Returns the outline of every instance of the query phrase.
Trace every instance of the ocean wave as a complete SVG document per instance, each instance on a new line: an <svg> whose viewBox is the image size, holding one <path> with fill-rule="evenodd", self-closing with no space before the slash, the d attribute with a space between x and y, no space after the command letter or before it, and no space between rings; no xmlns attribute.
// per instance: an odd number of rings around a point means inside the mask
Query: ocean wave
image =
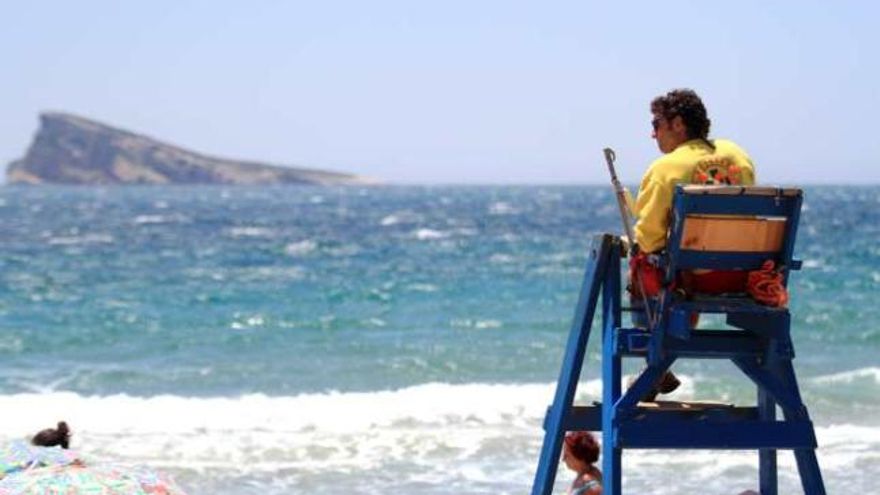
<svg viewBox="0 0 880 495"><path fill-rule="evenodd" d="M823 268L825 265L825 261L820 259L805 259L802 264L803 268L807 269L814 268Z"/></svg>
<svg viewBox="0 0 880 495"><path fill-rule="evenodd" d="M516 385L481 384L457 385L434 383L398 390L373 392L309 394L287 397L271 397L257 394L238 397L199 398L174 396L134 397L125 395L105 396L86 396L65 392L0 396L0 410L4 410L4 420L0 426L0 441L19 438L65 419L75 431L73 446L94 457L194 469L226 469L246 472L285 469L325 470L377 468L389 462L408 462L414 458L425 460L442 453L468 458L480 455L480 450L510 433L530 436L536 433L553 392L552 384Z"/></svg>
<svg viewBox="0 0 880 495"><path fill-rule="evenodd" d="M284 250L287 255L295 257L307 255L317 249L318 245L315 241L308 239L301 241L290 243L285 246Z"/></svg>
<svg viewBox="0 0 880 495"><path fill-rule="evenodd" d="M407 285L406 288L407 289L414 292L422 292L429 293L436 292L440 289L437 285L426 283L412 283L414 284Z"/></svg>
<svg viewBox="0 0 880 495"><path fill-rule="evenodd" d="M230 328L234 330L244 330L264 326L266 323L266 318L262 315L259 314L245 315L238 313L234 314L234 321L230 324Z"/></svg>
<svg viewBox="0 0 880 495"><path fill-rule="evenodd" d="M841 384L850 384L859 381L873 381L873 383L880 385L880 367L868 367L827 375L812 378L810 381L817 384L828 384L832 383Z"/></svg>
<svg viewBox="0 0 880 495"><path fill-rule="evenodd" d="M16 336L9 337L8 336L0 340L0 352L7 352L12 354L19 353L24 347L23 341L20 337Z"/></svg>
<svg viewBox="0 0 880 495"><path fill-rule="evenodd" d="M387 215L380 220L380 226L391 226L400 223L400 217L393 215Z"/></svg>
<svg viewBox="0 0 880 495"><path fill-rule="evenodd" d="M489 258L489 262L495 264L507 264L512 263L516 261L515 257L507 254L497 253L493 253Z"/></svg>
<svg viewBox="0 0 880 495"><path fill-rule="evenodd" d="M486 329L500 328L504 325L502 321L495 319L474 319L465 318L461 319L455 319L451 320L450 325L453 327L463 328Z"/></svg>
<svg viewBox="0 0 880 495"><path fill-rule="evenodd" d="M382 226L388 227L400 224L408 224L417 223L423 220L423 216L412 211L406 210L402 211L398 211L384 216L379 223Z"/></svg>
<svg viewBox="0 0 880 495"><path fill-rule="evenodd" d="M158 225L172 223L182 223L188 221L187 217L180 214L159 215L153 214L142 214L133 218L132 222L136 225Z"/></svg>
<svg viewBox="0 0 880 495"><path fill-rule="evenodd" d="M519 210L510 204L502 201L498 201L491 204L488 208L488 214L495 216L511 215L519 213Z"/></svg>
<svg viewBox="0 0 880 495"><path fill-rule="evenodd" d="M4 419L0 426L0 442L22 437L65 419L74 429L73 446L88 459L141 463L163 468L195 480L193 486L202 486L207 479L222 485L241 478L269 485L275 478L299 487L306 477L375 472L397 473L402 482L446 487L451 481L468 486L495 483L503 474L513 485L509 494L530 483L543 437L542 422L556 387L554 383L510 384L463 384L431 383L402 389L367 392L334 392L273 397L257 394L236 397L128 396L84 396L67 392L0 396ZM690 472L688 482L741 479L742 473L754 471L755 452L683 451L628 451L626 458L630 487L649 487L658 479L675 482L675 473ZM817 431L823 469L832 479L852 469L853 463L880 462L880 428L853 424L818 425ZM600 396L600 380L581 382L575 403L590 403ZM793 458L783 455L779 460L781 469L794 470ZM380 491L390 488L377 480ZM569 475L560 471L561 480Z"/></svg>
<svg viewBox="0 0 880 495"><path fill-rule="evenodd" d="M92 234L52 237L47 240L48 244L54 246L70 246L83 245L106 244L111 244L115 242L114 236L107 234L95 233L97 234Z"/></svg>
<svg viewBox="0 0 880 495"><path fill-rule="evenodd" d="M225 234L234 238L271 238L276 235L276 231L270 228L255 226L239 226L226 229Z"/></svg>
<svg viewBox="0 0 880 495"><path fill-rule="evenodd" d="M444 239L450 236L450 233L426 228L422 228L417 230L412 233L413 237L419 240L429 240Z"/></svg>
<svg viewBox="0 0 880 495"><path fill-rule="evenodd" d="M469 425L525 427L540 423L555 391L555 383L501 384L482 383L454 384L435 382L398 389L362 392L333 392L278 396L250 394L233 397L192 397L169 395L142 397L126 395L85 395L61 391L0 395L0 410L4 411L4 421L0 423L0 437L14 436L57 421L60 415L84 432L99 434L153 434L159 432L170 434L184 434L200 432L271 431L292 433L317 432L351 434L377 428L431 428ZM589 403L601 397L601 379L592 379L580 382L576 402ZM693 392L692 379L682 375L683 385L678 396L686 396Z"/></svg>

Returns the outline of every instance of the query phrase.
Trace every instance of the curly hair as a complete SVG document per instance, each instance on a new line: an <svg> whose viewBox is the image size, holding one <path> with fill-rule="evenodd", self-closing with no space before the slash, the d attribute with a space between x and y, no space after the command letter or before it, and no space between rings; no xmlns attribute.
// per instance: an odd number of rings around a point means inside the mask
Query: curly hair
<svg viewBox="0 0 880 495"><path fill-rule="evenodd" d="M651 103L651 112L659 115L668 120L672 119L676 116L680 116L687 130L688 139L707 139L712 121L708 118L706 109L699 96L692 89L675 89L662 96L656 97Z"/></svg>
<svg viewBox="0 0 880 495"><path fill-rule="evenodd" d="M598 443L593 435L587 431L575 431L565 434L564 442L570 450L571 455L580 460L588 464L593 464L598 460L600 448Z"/></svg>

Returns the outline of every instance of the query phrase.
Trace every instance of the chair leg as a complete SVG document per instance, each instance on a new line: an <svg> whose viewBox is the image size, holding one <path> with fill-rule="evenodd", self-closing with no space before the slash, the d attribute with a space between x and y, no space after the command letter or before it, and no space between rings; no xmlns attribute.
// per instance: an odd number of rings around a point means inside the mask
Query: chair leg
<svg viewBox="0 0 880 495"><path fill-rule="evenodd" d="M764 366L766 370L777 380L785 394L787 407L782 407L784 419L788 421L809 420L809 416L806 408L803 404L793 366L789 359L774 360ZM803 489L806 495L825 495L825 488L817 458L814 448L794 449L794 454ZM771 449L762 449L759 454L760 461L761 495L777 495L776 451ZM763 387L759 389L758 403L759 415L762 420L776 420L776 404Z"/></svg>
<svg viewBox="0 0 880 495"><path fill-rule="evenodd" d="M794 454L805 495L825 495L825 489L815 449L795 449ZM791 412L783 411L786 420L795 418L809 420L809 416L806 408L802 402L794 368L791 362L787 360L776 363L776 373L794 392L797 399L802 405L799 409Z"/></svg>
<svg viewBox="0 0 880 495"><path fill-rule="evenodd" d="M616 353L615 342L612 332L617 331L613 328L606 327L603 342L603 389L602 412L602 455L603 495L622 495L622 450L615 445L615 440L617 431L616 422L616 404L621 396L622 389L621 382L622 378L621 357Z"/></svg>
<svg viewBox="0 0 880 495"><path fill-rule="evenodd" d="M759 449L759 486L761 495L777 495L778 490L777 469L777 453L776 449ZM757 402L759 418L763 421L774 421L776 417L776 404L769 395L763 389L759 388Z"/></svg>
<svg viewBox="0 0 880 495"><path fill-rule="evenodd" d="M814 449L795 449L794 453L798 469L805 495L824 495L826 494L816 454Z"/></svg>

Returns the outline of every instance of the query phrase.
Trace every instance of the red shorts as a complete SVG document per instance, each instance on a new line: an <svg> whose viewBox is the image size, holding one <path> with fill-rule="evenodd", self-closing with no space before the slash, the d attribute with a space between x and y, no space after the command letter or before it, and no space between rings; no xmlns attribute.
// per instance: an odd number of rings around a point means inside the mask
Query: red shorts
<svg viewBox="0 0 880 495"><path fill-rule="evenodd" d="M716 295L726 293L742 293L746 292L748 271L720 270L715 271L696 272L681 272L680 277L681 287L689 292L693 292Z"/></svg>
<svg viewBox="0 0 880 495"><path fill-rule="evenodd" d="M687 291L714 295L726 293L737 293L746 292L748 276L748 271L726 270L700 270L695 272L689 271L683 271L678 274L675 285ZM662 288L664 275L662 270L649 262L648 256L641 252L630 259L630 270L631 292L637 296L640 292L643 288L647 297L656 297Z"/></svg>

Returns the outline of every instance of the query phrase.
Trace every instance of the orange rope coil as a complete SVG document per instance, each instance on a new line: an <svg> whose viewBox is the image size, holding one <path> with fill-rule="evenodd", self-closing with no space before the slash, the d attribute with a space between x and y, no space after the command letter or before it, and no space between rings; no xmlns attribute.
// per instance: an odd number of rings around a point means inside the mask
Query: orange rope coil
<svg viewBox="0 0 880 495"><path fill-rule="evenodd" d="M774 307L785 307L788 303L789 299L789 295L783 283L783 274L779 271L775 269L775 263L771 260L767 260L763 264L760 270L749 272L747 282L747 291L749 295L757 301L763 304Z"/></svg>

